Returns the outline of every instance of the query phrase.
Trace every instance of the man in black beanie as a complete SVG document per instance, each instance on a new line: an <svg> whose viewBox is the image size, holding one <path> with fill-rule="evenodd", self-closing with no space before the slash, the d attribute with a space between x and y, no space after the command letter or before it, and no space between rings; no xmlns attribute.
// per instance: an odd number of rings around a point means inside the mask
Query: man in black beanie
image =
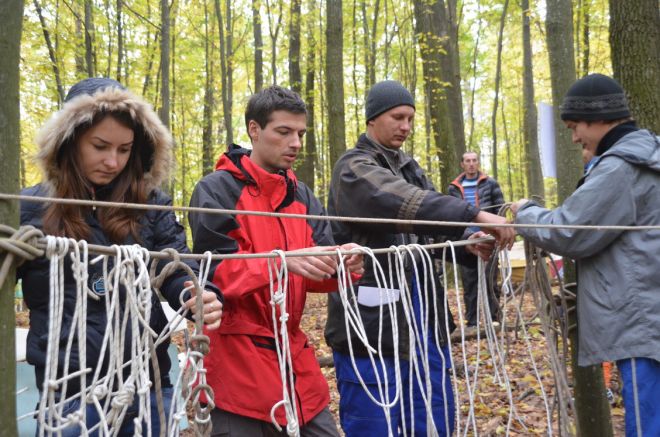
<svg viewBox="0 0 660 437"><path fill-rule="evenodd" d="M660 436L660 273L660 187L660 139L649 131L637 128L631 116L623 89L614 79L600 74L591 74L575 82L568 91L561 107L561 117L572 132L572 142L582 145L586 155L593 154L597 159L578 184L577 190L556 209L548 210L524 199L512 205L518 224L657 226L656 229L627 231L613 229L607 230L528 228L518 229L519 233L541 248L576 260L578 276L577 306L579 327L578 365L587 366L615 360L622 376L627 436Z"/></svg>
<svg viewBox="0 0 660 437"><path fill-rule="evenodd" d="M369 348L352 326L347 328L343 303L339 293L329 294L328 319L325 332L326 341L332 347L340 400L340 421L346 436L383 435L398 435L403 432L427 435L427 427L441 435L450 435L454 426L454 403L450 377L450 359L446 336L454 327L451 314L443 311L444 294L434 266L425 268L419 255L416 259L407 258L404 266L406 287L401 287L396 279L391 283L382 283L371 259L365 258L365 273L355 286L356 296L349 296L349 302L357 302L356 308L364 325ZM330 215L400 219L494 223L505 223L505 218L484 212L462 200L436 192L418 163L400 149L412 130L415 111L414 99L408 90L397 81L383 81L374 85L368 93L365 107L366 133L360 136L355 147L342 155L333 169L328 208ZM389 224L368 225L344 222L332 222L333 234L337 244L352 240L370 248L387 248L393 245L421 244L470 238L464 227L449 227ZM428 339L429 374L418 368L422 379L421 390L416 378L409 380L409 369L421 361L409 360L410 346L422 343L422 336ZM422 321L421 313L428 310L430 327L425 333L420 324L407 324L402 305L403 300L412 303L417 319ZM470 246L471 253L457 250L462 262L476 264L476 255L488 258L493 248L492 244ZM515 234L509 227L491 230L502 246L511 246ZM398 276L393 266L389 272L387 255L377 255L377 259L384 270L385 282ZM433 420L431 425L423 398L429 379L432 387L431 413ZM436 281L437 313L432 304L431 281ZM380 407L372 401L365 387L384 404L393 404L388 408ZM380 350L383 356L369 358L369 350ZM396 304L397 319L393 320L390 303ZM409 337L409 327L414 328L416 338ZM418 297L423 292L429 293L425 298ZM412 406L409 401L411 391L413 396ZM402 409L406 419L402 421Z"/></svg>

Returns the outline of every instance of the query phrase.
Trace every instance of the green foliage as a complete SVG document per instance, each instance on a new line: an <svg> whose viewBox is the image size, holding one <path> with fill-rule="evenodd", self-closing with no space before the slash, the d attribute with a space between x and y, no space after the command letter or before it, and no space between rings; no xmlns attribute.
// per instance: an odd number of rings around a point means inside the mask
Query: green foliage
<svg viewBox="0 0 660 437"><path fill-rule="evenodd" d="M225 128L222 114L218 30L212 0L176 0L172 3L171 118L178 165L174 181L174 204L186 204L196 181L202 176L202 140L205 73L205 1L209 11L210 53L214 70L213 152L217 155L224 151L224 129L232 129L236 143L249 145L242 115L247 99L254 89L254 42L252 38L252 0L231 1L233 55L229 60L233 68L233 114L231 126ZM364 129L364 100L372 71L375 80L398 79L416 95L417 113L413 134L404 149L414 155L437 183L441 166L435 148L425 135L426 107L420 52L429 48L427 35L416 35L412 1L376 0L344 0L344 54L343 58L347 147L351 145ZM492 137L490 121L494 92L496 41L503 0L464 0L459 6L458 36L464 108L450 108L464 113L467 147L481 153L484 170L489 172ZM521 12L517 3L513 3L505 24L502 78L497 127L500 182L508 200L514 200L525 193L522 135L522 77ZM26 163L24 184L29 185L39 181L39 171L28 159L37 151L33 139L40 126L57 108L57 90L42 28L32 2L26 4L22 42L21 87L22 123L22 157ZM155 0L131 0L123 3L122 20L124 44L123 65L119 80L138 94L142 94L155 108L159 108L159 43L160 19L159 2ZM85 0L40 0L47 28L55 45L57 61L65 91L75 82L86 76L86 70L78 65L85 60ZM316 47L315 65L316 77L315 93L316 137L319 148L316 165L317 195L325 196L330 172L327 145L327 114L323 66L325 61L325 3L317 0L302 1L301 68L305 74L307 47ZM116 1L92 0L93 17L92 39L97 74L116 78L118 37ZM589 71L610 71L607 23L607 0L581 0L589 9ZM550 80L543 22L544 14L539 3L532 1L531 19L536 100L551 102ZM283 3L280 29L276 43L276 68L279 83L288 87L288 37L290 14L288 3ZM263 40L264 78L266 85L272 81L270 25L276 25L278 16L266 17L266 2L259 3ZM271 12L279 11L279 0L269 0ZM450 85L433 78L443 89ZM576 21L582 11L576 7ZM440 120L428 120L436 126ZM459 168L446 171L458 173Z"/></svg>

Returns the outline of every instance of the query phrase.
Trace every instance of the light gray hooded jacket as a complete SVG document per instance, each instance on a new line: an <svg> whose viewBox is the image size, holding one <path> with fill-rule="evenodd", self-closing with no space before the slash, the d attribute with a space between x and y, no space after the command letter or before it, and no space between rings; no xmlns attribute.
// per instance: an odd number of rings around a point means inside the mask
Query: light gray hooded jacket
<svg viewBox="0 0 660 437"><path fill-rule="evenodd" d="M543 249L578 260L578 277L579 365L583 366L635 357L644 357L660 361L660 230L622 231L604 231L565 229L517 229L520 234ZM559 207L553 210L544 209L531 202L524 205L517 214L516 223L526 224L587 225L660 225L660 139L646 130L639 130L624 136L609 149L589 172L583 184Z"/></svg>

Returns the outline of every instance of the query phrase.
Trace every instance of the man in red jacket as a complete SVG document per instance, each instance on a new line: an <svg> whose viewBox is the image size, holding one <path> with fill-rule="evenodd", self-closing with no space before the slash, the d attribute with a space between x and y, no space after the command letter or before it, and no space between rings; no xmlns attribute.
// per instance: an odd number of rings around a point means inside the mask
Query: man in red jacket
<svg viewBox="0 0 660 437"><path fill-rule="evenodd" d="M285 427L291 435L299 427L302 436L337 436L337 428L328 408L329 394L327 383L319 368L313 349L300 328L307 292L329 292L337 289L337 262L331 229L327 221L245 215L225 215L190 213L195 253L209 252L223 254L267 253L274 250L293 251L329 251L328 256L287 257L288 285L285 291L285 310L278 306L277 327L273 325L271 294L270 260L265 258L247 259L227 259L212 266L213 281L225 294L225 313L220 330L206 332L211 341L210 351L205 360L208 382L214 391L216 409L212 411L213 435L232 436L261 436L280 435L279 427ZM191 200L191 206L211 208L317 215L325 214L324 209L308 187L297 180L291 168L297 157L306 128L306 105L295 92L272 85L252 96L245 111L246 127L252 143L252 151L233 145L218 161L215 172L206 176L197 184ZM285 318L291 354L291 362L283 366L278 358L278 350L285 346L278 335L280 315ZM352 255L345 261L350 272L362 273L362 255ZM339 248L346 249L358 247L350 242Z"/></svg>

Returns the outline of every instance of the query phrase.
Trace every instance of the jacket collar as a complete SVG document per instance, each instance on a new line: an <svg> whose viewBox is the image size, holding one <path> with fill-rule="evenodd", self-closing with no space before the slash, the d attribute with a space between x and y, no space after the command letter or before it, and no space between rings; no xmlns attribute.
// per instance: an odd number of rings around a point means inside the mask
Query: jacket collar
<svg viewBox="0 0 660 437"><path fill-rule="evenodd" d="M466 176L465 172L463 172L457 176L451 183L451 184L456 186L460 188L462 188L462 182L465 178ZM477 180L477 184L479 184L487 179L488 179L488 175L479 171L478 173Z"/></svg>
<svg viewBox="0 0 660 437"><path fill-rule="evenodd" d="M297 190L297 180L292 170L282 170L276 173L272 173L268 172L253 162L250 158L251 150L232 144L227 152L221 156L216 165L216 170L221 170L228 171L236 179L244 182L248 187L248 192L255 197L263 196L267 198L273 210L279 210L291 204L295 198L295 194Z"/></svg>
<svg viewBox="0 0 660 437"><path fill-rule="evenodd" d="M603 137L600 141L597 147L596 152L596 156L601 156L607 151L623 137L628 134L636 131L640 129L636 125L635 121L630 121L618 125L609 130Z"/></svg>
<svg viewBox="0 0 660 437"><path fill-rule="evenodd" d="M377 155L381 161L384 161L392 171L396 174L400 173L400 170L413 161L412 158L400 149L394 149L388 148L380 144L370 137L365 133L360 136L355 148L368 150Z"/></svg>

